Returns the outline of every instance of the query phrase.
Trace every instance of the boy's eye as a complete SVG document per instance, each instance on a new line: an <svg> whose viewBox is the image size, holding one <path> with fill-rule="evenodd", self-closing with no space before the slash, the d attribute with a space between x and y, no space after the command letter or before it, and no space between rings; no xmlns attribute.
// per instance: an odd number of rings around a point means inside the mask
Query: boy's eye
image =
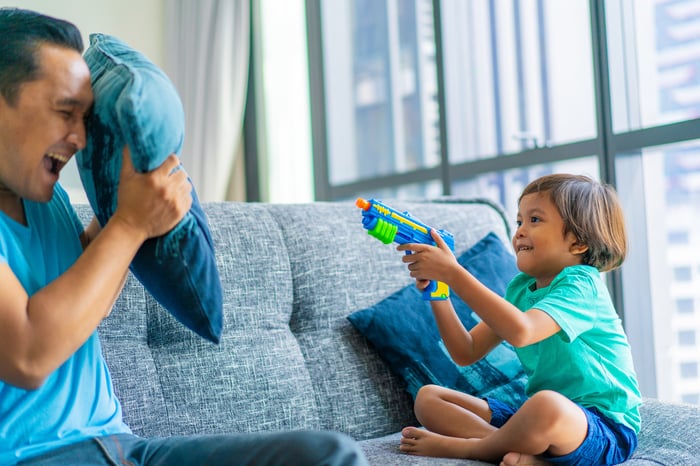
<svg viewBox="0 0 700 466"><path fill-rule="evenodd" d="M540 221L539 217L536 217L534 216L530 218L530 222L532 223L536 223Z"/></svg>
<svg viewBox="0 0 700 466"><path fill-rule="evenodd" d="M520 227L522 225L522 221L520 220L516 220L516 226Z"/></svg>

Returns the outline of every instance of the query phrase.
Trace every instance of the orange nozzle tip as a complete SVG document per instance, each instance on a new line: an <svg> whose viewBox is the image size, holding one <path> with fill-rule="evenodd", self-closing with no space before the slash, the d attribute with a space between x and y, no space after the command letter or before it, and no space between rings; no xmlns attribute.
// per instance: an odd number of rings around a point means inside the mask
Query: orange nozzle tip
<svg viewBox="0 0 700 466"><path fill-rule="evenodd" d="M369 209L371 205L372 204L368 201L362 198L358 198L356 201L356 206L365 211Z"/></svg>

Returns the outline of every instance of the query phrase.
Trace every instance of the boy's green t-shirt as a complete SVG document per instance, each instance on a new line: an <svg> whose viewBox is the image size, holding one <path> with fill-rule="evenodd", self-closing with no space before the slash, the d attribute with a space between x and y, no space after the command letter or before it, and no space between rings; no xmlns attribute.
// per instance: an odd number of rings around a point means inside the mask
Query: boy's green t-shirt
<svg viewBox="0 0 700 466"><path fill-rule="evenodd" d="M641 398L628 341L607 289L597 269L586 264L564 268L547 288L535 289L535 279L523 273L518 274L508 286L505 298L523 312L535 308L545 312L554 319L561 328L558 333L538 343L515 349L529 377L526 389L528 396L542 390L553 390L585 407L595 407L612 420L628 426L638 433L641 425L639 409Z"/></svg>

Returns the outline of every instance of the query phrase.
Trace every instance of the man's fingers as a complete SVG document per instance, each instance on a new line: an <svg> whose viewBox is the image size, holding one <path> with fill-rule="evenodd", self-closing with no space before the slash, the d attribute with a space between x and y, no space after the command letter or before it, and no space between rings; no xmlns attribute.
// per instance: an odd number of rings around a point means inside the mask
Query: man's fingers
<svg viewBox="0 0 700 466"><path fill-rule="evenodd" d="M170 154L161 165L157 170L163 171L166 176L169 176L180 164L179 158L174 154Z"/></svg>

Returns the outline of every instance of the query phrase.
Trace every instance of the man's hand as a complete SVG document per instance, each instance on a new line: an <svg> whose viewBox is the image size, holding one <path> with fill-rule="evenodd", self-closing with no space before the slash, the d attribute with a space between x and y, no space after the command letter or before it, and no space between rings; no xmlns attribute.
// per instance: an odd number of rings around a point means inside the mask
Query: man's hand
<svg viewBox="0 0 700 466"><path fill-rule="evenodd" d="M180 221L189 210L192 204L191 185L184 170L179 169L179 159L172 153L161 166L148 173L137 173L132 162L129 149L126 145L123 152L123 158L118 191L117 206L113 218L123 222L143 235L143 239L159 236L168 232Z"/></svg>

